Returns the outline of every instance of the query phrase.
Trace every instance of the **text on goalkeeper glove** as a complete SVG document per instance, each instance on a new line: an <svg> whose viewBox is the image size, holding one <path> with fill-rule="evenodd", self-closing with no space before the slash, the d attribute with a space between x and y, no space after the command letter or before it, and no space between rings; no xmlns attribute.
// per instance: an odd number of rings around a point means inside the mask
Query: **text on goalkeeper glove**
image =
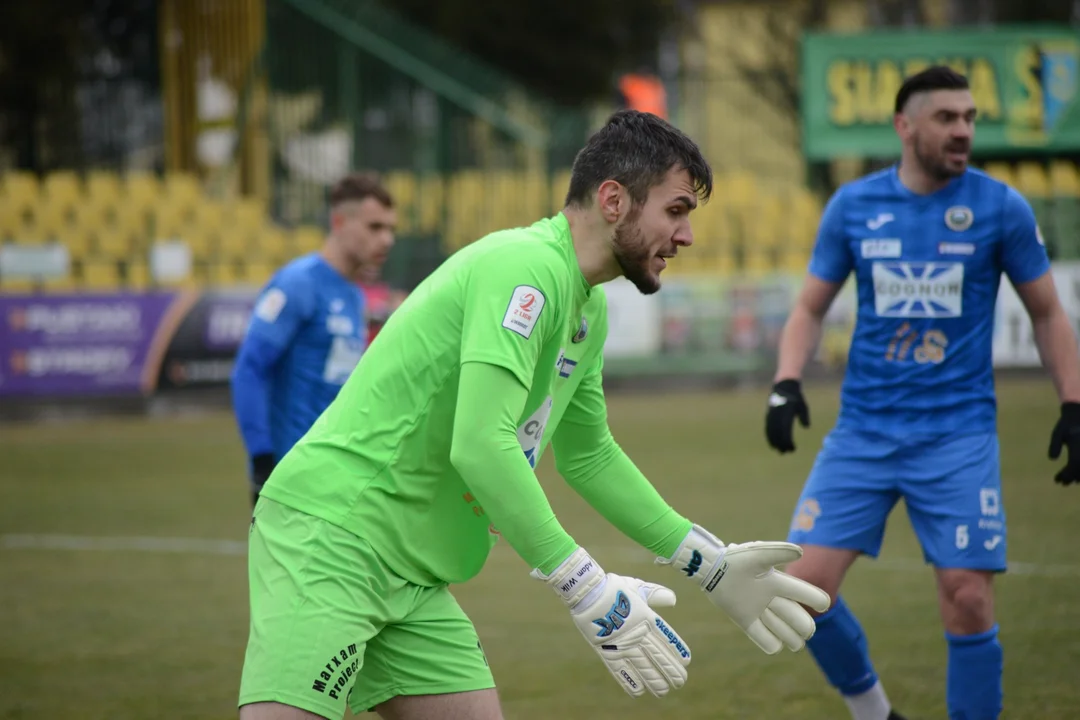
<svg viewBox="0 0 1080 720"><path fill-rule="evenodd" d="M803 555L800 546L784 542L754 542L726 545L702 527L695 525L671 558L657 558L657 564L670 565L698 583L713 604L725 611L759 648L768 654L776 654L786 645L792 652L801 650L817 629L814 619L801 605L805 605L819 612L826 612L831 602L828 594L815 586L778 570L774 566L791 562Z"/></svg>
<svg viewBox="0 0 1080 720"><path fill-rule="evenodd" d="M639 697L647 690L658 698L685 685L691 655L689 648L677 633L654 611L652 607L672 607L676 601L674 592L668 588L634 578L605 573L586 551L579 548L549 576L534 569L530 575L547 583L565 602L578 629L622 688L633 697Z"/></svg>

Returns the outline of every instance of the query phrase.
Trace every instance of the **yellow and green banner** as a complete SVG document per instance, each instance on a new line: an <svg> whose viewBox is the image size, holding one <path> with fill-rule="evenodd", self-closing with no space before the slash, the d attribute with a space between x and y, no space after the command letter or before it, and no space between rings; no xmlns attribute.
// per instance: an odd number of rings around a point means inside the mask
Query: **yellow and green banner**
<svg viewBox="0 0 1080 720"><path fill-rule="evenodd" d="M1080 110L1077 91L1080 60L1080 34L1066 28L1036 26L1023 28L999 27L988 30L899 31L858 34L805 34L802 51L802 98L803 150L808 160L825 160L844 157L890 157L898 155L900 147L892 125L895 96L904 79L935 63L947 65L966 75L979 111L974 153L1042 152L1080 151Z"/></svg>

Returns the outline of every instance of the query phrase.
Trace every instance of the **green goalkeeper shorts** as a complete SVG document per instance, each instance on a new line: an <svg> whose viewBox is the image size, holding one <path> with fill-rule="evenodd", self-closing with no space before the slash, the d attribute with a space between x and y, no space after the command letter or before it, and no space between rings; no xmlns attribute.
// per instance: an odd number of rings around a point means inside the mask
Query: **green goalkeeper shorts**
<svg viewBox="0 0 1080 720"><path fill-rule="evenodd" d="M343 718L346 702L354 713L362 713L395 696L452 693L496 687L474 627L446 586L424 587L412 584L392 572L366 541L332 524L262 497L255 510L249 541L250 633L242 674L239 705L271 700L337 720Z"/></svg>

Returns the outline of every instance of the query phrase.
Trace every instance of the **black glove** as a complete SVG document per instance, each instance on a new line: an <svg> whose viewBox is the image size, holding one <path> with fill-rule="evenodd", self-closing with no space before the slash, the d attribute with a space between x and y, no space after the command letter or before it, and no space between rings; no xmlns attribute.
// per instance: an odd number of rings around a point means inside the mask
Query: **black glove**
<svg viewBox="0 0 1080 720"><path fill-rule="evenodd" d="M251 459L251 469L252 505L254 507L263 486L269 478L276 464L272 454L266 453L253 456Z"/></svg>
<svg viewBox="0 0 1080 720"><path fill-rule="evenodd" d="M1080 483L1080 403L1066 402L1061 405L1061 415L1053 430L1049 450L1049 459L1056 460L1060 457L1063 446L1068 448L1068 458L1065 467L1058 472L1055 477L1055 482L1065 485Z"/></svg>
<svg viewBox="0 0 1080 720"><path fill-rule="evenodd" d="M793 431L794 421L797 416L803 428L808 428L810 423L808 406L802 394L800 381L788 378L775 384L769 397L766 421L766 435L769 445L781 453L792 452L796 449L793 440Z"/></svg>

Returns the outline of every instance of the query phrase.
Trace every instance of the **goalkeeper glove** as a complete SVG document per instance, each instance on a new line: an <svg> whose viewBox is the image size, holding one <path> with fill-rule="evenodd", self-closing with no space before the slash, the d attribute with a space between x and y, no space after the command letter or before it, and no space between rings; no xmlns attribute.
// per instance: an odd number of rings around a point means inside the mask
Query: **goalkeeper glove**
<svg viewBox="0 0 1080 720"><path fill-rule="evenodd" d="M800 604L824 613L831 604L828 594L811 584L775 569L775 565L789 563L803 555L800 546L784 542L754 542L726 545L702 527L695 525L671 558L657 558L657 564L670 565L698 583L713 604L725 611L761 650L770 655L779 652L785 644L793 652L803 648L816 629L815 620Z"/></svg>
<svg viewBox="0 0 1080 720"><path fill-rule="evenodd" d="M766 419L766 435L769 445L781 453L792 452L796 449L793 439L793 430L796 416L804 428L809 427L810 423L808 406L802 394L800 381L792 379L787 379L774 384L768 400L768 407Z"/></svg>
<svg viewBox="0 0 1080 720"><path fill-rule="evenodd" d="M565 602L578 629L597 653L612 675L630 696L639 697L647 690L659 698L684 685L691 656L689 648L675 632L651 607L674 607L676 600L674 592L668 588L634 578L605 573L584 549L579 548L548 576L534 568L532 576L547 583Z"/></svg>
<svg viewBox="0 0 1080 720"><path fill-rule="evenodd" d="M1080 403L1066 402L1061 405L1061 415L1053 430L1049 451L1050 459L1055 460L1059 458L1063 447L1068 448L1068 458L1065 466L1055 475L1055 481L1063 485L1068 485L1072 483L1080 483Z"/></svg>

